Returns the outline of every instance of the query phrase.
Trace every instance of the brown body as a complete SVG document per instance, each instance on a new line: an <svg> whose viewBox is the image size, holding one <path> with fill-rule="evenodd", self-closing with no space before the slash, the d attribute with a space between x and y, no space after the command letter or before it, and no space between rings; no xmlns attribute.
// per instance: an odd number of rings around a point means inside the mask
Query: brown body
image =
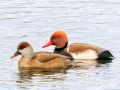
<svg viewBox="0 0 120 90"><path fill-rule="evenodd" d="M19 67L22 68L35 68L48 69L52 69L65 68L69 67L71 65L71 61L65 57L64 56L51 53L45 52L38 52L36 53L35 53L33 58L31 60L28 58L26 58L22 57L19 62Z"/></svg>
<svg viewBox="0 0 120 90"><path fill-rule="evenodd" d="M32 47L29 43L25 42L21 42L18 46L16 53L12 56L12 58L20 54L21 55L22 55L21 59L20 59L18 64L19 66L19 68L33 68L48 69L55 69L62 68L64 69L69 67L70 65L71 67L71 60L70 60L65 56L63 56L61 55L48 52L38 52L34 53Z"/></svg>
<svg viewBox="0 0 120 90"><path fill-rule="evenodd" d="M89 49L94 51L98 54L99 54L104 51L106 50L104 49L93 45L82 43L74 43L70 45L65 49L69 48L68 52L71 53L78 53L83 52Z"/></svg>

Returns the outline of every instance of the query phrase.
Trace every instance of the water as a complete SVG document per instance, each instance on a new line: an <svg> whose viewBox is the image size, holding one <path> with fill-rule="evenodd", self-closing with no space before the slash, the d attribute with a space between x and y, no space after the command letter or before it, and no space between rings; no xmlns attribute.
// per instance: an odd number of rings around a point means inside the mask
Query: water
<svg viewBox="0 0 120 90"><path fill-rule="evenodd" d="M120 29L119 31L120 25L120 0L2 0L0 3L0 90L74 90L72 89L79 90L120 90L120 59L119 61L120 55L119 56L120 49L119 45L120 41ZM84 66L67 70L68 71L52 72L41 72L38 70L26 70L20 71L17 66L18 60L11 61L10 56L15 52L17 44L22 41L27 41L31 43L35 51L52 51L54 47L51 47L43 49L41 47L45 42L49 40L51 33L61 28L68 33L69 37L69 43L78 42L84 42L92 44L103 47L109 50L114 54L115 58L111 63L101 64L100 65Z"/></svg>

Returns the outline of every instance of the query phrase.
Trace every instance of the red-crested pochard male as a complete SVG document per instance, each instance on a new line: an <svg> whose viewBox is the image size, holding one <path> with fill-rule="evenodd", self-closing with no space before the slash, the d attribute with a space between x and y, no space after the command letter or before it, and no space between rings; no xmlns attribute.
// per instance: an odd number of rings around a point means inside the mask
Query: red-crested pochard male
<svg viewBox="0 0 120 90"><path fill-rule="evenodd" d="M55 46L54 53L60 54L71 57L74 59L72 60L77 59L97 59L95 60L99 59L97 60L108 59L113 59L113 55L107 50L103 48L96 46L84 43L74 43L70 45L68 45L68 39L67 34L63 31L57 31L52 34L49 42L43 46L44 47L42 48L47 47L51 45L54 45Z"/></svg>
<svg viewBox="0 0 120 90"><path fill-rule="evenodd" d="M41 52L43 51L39 52L35 52L34 54L32 46L27 42L22 42L18 45L17 50L15 53L11 58L13 58L19 55L23 55L22 56L20 59L18 64L20 68L34 68L49 69L64 69L70 66L71 64L71 60L65 56L61 55L48 52Z"/></svg>

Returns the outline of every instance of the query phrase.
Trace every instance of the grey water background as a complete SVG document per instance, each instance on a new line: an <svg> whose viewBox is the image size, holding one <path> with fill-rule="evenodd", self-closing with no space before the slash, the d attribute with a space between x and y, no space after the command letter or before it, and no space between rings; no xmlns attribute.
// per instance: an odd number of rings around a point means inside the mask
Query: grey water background
<svg viewBox="0 0 120 90"><path fill-rule="evenodd" d="M120 90L120 33L120 0L0 0L0 90ZM35 51L51 51L55 48L53 47L46 48L44 49L40 47L48 41L51 33L59 29L63 29L68 34L69 38L69 43L78 42L83 42L88 43L102 47L103 47L111 51L116 58L110 63L95 65L86 66L75 68L70 69L66 71L60 72L59 73L53 72L52 73L48 72L42 73L38 71L19 71L17 64L18 60L10 60L10 56L15 52L17 44L22 41L27 41L31 43Z"/></svg>

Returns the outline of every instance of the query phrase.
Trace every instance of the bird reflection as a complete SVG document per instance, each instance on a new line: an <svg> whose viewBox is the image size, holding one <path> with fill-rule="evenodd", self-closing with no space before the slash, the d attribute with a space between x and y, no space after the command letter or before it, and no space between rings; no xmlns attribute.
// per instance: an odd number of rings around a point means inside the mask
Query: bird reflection
<svg viewBox="0 0 120 90"><path fill-rule="evenodd" d="M25 68L21 68L23 69L19 69L19 75L21 79L30 79L35 76L39 76L48 75L52 75L60 73L65 74L67 73L67 69L62 70L64 69L60 70L61 69L44 69L30 68L32 69Z"/></svg>
<svg viewBox="0 0 120 90"><path fill-rule="evenodd" d="M99 60L87 59L89 60L82 59L84 60L80 59L82 60L74 60L73 65L73 66L78 67L84 67L93 66L97 66L101 64L104 64L112 62L112 60L108 59L103 60Z"/></svg>

